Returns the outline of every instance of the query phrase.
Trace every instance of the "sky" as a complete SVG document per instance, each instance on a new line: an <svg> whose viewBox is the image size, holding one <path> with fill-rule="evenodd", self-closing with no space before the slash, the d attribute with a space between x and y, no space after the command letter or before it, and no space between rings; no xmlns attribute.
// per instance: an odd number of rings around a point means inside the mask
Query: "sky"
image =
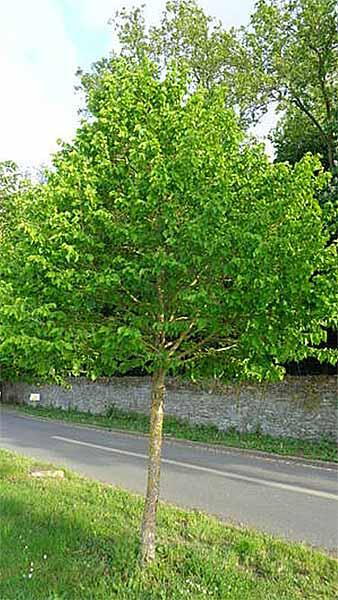
<svg viewBox="0 0 338 600"><path fill-rule="evenodd" d="M152 25L159 20L165 1L157 0L53 0L3 0L0 7L0 69L2 80L0 99L0 160L13 160L24 166L33 167L48 163L50 156L57 148L57 139L71 140L78 122L78 109L81 104L81 99L74 89L77 81L75 75L77 68L88 69L94 61L108 54L116 44L116 36L108 20L123 6L130 7L146 3L146 21ZM254 0L198 0L208 14L220 18L226 27L245 25L254 6ZM262 138L273 123L273 115L269 115L256 133Z"/></svg>

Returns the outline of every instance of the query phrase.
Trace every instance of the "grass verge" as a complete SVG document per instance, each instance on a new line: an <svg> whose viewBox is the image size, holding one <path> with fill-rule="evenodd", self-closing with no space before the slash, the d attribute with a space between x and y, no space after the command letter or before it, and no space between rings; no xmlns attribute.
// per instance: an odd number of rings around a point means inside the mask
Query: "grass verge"
<svg viewBox="0 0 338 600"><path fill-rule="evenodd" d="M158 529L158 549L156 561L142 573L138 566L138 536L143 501L139 496L80 477L66 470L64 479L37 479L31 476L32 468L47 466L7 451L0 451L0 476L1 484L0 509L2 520L0 566L0 600L133 600L201 600L207 598L222 600L260 600L335 599L338 585L337 560L303 545L287 543L263 534L222 524L215 519L196 512L189 512L162 504L159 508Z"/></svg>
<svg viewBox="0 0 338 600"><path fill-rule="evenodd" d="M257 450L282 455L303 457L315 460L338 462L338 446L333 441L324 439L316 442L312 441L288 438L276 438L266 434L258 433L239 433L233 430L222 432L213 426L193 425L169 416L165 416L163 434L168 437L246 449ZM148 433L149 427L149 419L144 415L133 413L126 413L113 407L108 416L97 416L72 410L65 411L61 409L53 408L32 407L24 405L18 408L27 414L46 417L51 419L55 418L75 423L88 424L113 429L120 429L132 432Z"/></svg>

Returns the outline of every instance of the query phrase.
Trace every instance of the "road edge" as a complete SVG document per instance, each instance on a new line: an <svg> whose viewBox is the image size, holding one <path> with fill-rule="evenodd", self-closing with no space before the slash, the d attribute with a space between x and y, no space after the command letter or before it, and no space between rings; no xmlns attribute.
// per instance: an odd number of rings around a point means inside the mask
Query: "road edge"
<svg viewBox="0 0 338 600"><path fill-rule="evenodd" d="M240 448L218 444L211 444L164 435L162 440L167 443L173 443L182 444L189 447L197 447L218 453L223 453L227 454L232 453L243 454L248 456L278 461L286 461L311 467L318 468L323 468L338 471L338 463L316 459L310 459L305 457L280 454L251 449ZM15 413L23 418L56 423L66 425L77 428L113 432L133 437L149 439L149 435L141 432L134 432L123 429L113 428L97 425L80 423L38 415L24 414L18 407L5 405L0 402L0 412Z"/></svg>

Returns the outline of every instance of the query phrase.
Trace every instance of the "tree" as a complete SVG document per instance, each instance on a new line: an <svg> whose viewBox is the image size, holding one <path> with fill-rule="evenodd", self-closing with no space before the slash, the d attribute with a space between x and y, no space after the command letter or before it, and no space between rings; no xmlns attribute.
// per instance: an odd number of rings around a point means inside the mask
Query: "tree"
<svg viewBox="0 0 338 600"><path fill-rule="evenodd" d="M258 105L265 106L272 101L276 102L279 109L288 111L288 118L295 117L306 124L306 128L315 130L325 149L325 158L332 173L334 169L334 161L337 157L337 129L338 83L337 79L338 63L338 15L336 0L259 0L252 16L249 29L244 34L243 43L247 56L246 61L242 63L242 69L251 79L259 78L260 95ZM253 97L254 105L258 101Z"/></svg>
<svg viewBox="0 0 338 600"><path fill-rule="evenodd" d="M326 178L313 173L321 166L309 156L294 166L269 164L262 147L246 144L231 111L225 111L222 87L211 92L202 87L192 92L185 73L172 67L161 80L155 66L147 61L135 66L123 59L94 79L87 89L87 111L90 116L78 130L73 144L63 146L45 183L29 190L18 203L15 222L3 240L0 264L0 354L7 373L24 369L36 377L84 373L95 378L140 366L152 375L148 481L142 528L141 557L143 565L154 558L156 513L159 496L163 412L166 374L179 371L213 377L239 372L243 378L269 379L282 377L281 362L317 351L310 346L323 338L322 324L333 318L334 270L334 247L326 248L327 234L314 193Z"/></svg>

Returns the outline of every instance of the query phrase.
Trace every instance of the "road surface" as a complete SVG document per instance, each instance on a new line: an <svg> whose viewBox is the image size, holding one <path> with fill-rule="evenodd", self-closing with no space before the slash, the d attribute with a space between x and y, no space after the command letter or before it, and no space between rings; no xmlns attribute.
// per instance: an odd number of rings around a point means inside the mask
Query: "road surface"
<svg viewBox="0 0 338 600"><path fill-rule="evenodd" d="M239 523L295 541L301 541L330 550L338 549L338 468L332 465L320 466L302 461L266 457L230 449L214 449L182 442L170 441L164 443L161 488L161 498L182 507L195 508L217 516L223 520ZM86 427L29 417L13 410L1 409L0 446L33 457L69 467L84 475L143 494L146 482L147 437Z"/></svg>

